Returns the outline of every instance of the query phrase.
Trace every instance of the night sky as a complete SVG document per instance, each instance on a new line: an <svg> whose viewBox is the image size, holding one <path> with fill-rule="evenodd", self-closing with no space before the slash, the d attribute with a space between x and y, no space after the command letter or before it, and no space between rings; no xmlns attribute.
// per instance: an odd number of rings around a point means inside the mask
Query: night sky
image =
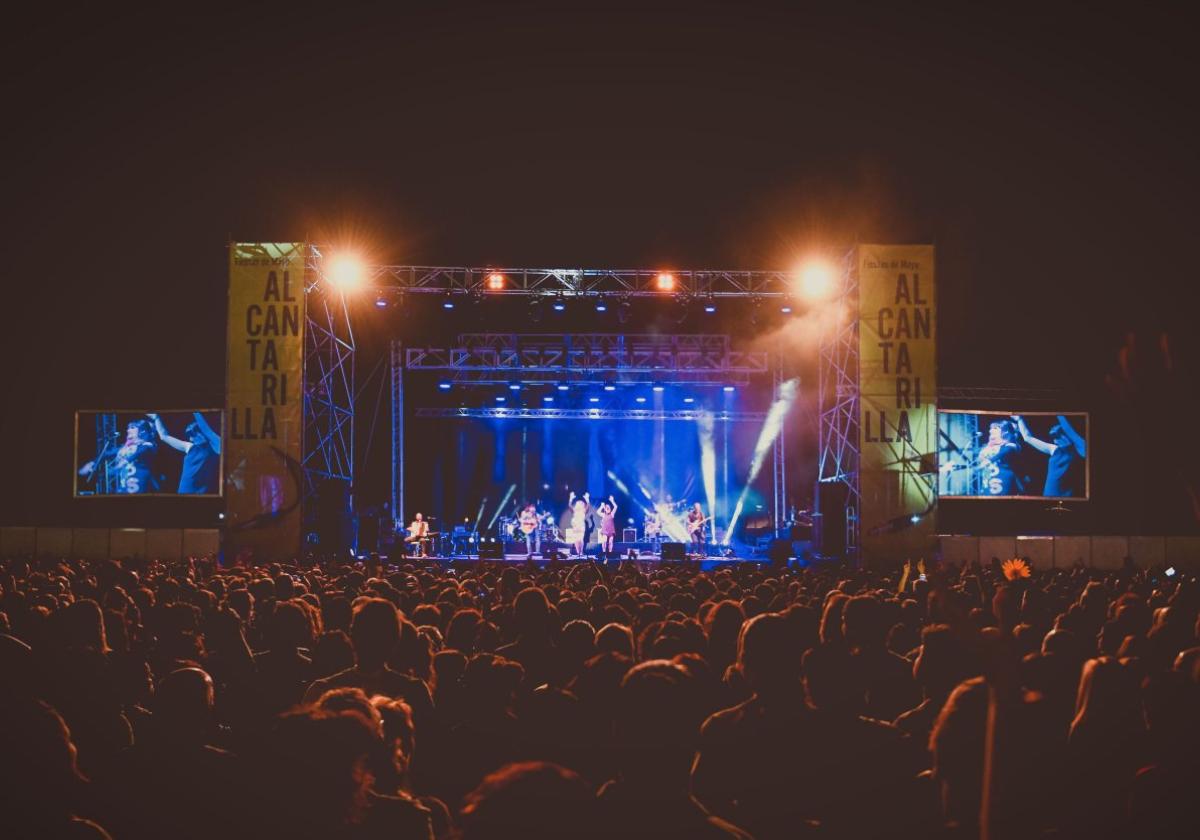
<svg viewBox="0 0 1200 840"><path fill-rule="evenodd" d="M1109 452L1098 462L1091 518L1143 533L1196 528L1186 492L1199 472L1196 453L1172 442L1194 438L1196 276L1189 257L1197 226L1196 52L1181 21L1143 10L1119 19L1004 7L958 19L923 5L904 12L841 3L839 13L692 1L648 10L644 4L432 4L402 14L393 3L328 15L311 6L135 14L110 5L6 22L3 35L5 294L3 440L7 441L0 522L12 524L196 522L188 508L135 509L70 499L72 416L76 407L221 404L228 240L356 242L377 262L436 265L745 268L786 267L813 249L838 256L856 241L935 242L939 251L942 384L1054 386L1095 412ZM1130 333L1139 351L1134 386L1120 399L1106 381ZM1168 334L1169 370L1161 363L1161 332Z"/></svg>

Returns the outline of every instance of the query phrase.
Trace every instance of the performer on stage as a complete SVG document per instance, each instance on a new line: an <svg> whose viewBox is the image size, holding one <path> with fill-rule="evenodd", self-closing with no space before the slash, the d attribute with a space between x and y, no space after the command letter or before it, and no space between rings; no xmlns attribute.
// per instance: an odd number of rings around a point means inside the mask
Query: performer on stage
<svg viewBox="0 0 1200 840"><path fill-rule="evenodd" d="M615 517L617 509L614 497L610 495L607 501L602 501L597 509L600 519L601 551L605 554L611 554L613 550L616 531Z"/></svg>
<svg viewBox="0 0 1200 840"><path fill-rule="evenodd" d="M704 514L699 502L696 502L688 513L686 522L694 553L706 554L706 528L707 518Z"/></svg>
<svg viewBox="0 0 1200 840"><path fill-rule="evenodd" d="M1049 457L1043 495L1049 497L1071 497L1084 495L1084 467L1086 455L1086 441L1074 429L1065 416L1057 414L1057 423L1048 430L1052 442L1048 443L1033 436L1023 417L1014 415L1013 419L1023 440L1032 448Z"/></svg>
<svg viewBox="0 0 1200 840"><path fill-rule="evenodd" d="M584 554L591 528L590 517L590 495L586 490L582 497L577 496L573 490L570 495L569 504L571 511L571 524L568 530L568 541L572 544L576 557Z"/></svg>
<svg viewBox="0 0 1200 840"><path fill-rule="evenodd" d="M541 553L540 517L534 504L529 502L521 511L518 518L518 525L524 537L527 550L527 556L531 558L534 553Z"/></svg>
<svg viewBox="0 0 1200 840"><path fill-rule="evenodd" d="M405 539L405 543L415 545L418 557L426 557L426 546L429 534L429 524L424 518L422 512L417 512L414 517L413 521L408 528L408 535Z"/></svg>
<svg viewBox="0 0 1200 840"><path fill-rule="evenodd" d="M983 473L983 490L985 495L997 496L1022 495L1026 489L1026 483L1018 473L1017 458L1020 452L1019 440L1016 425L1010 420L993 421L989 427L989 436L986 444L979 452L979 466Z"/></svg>
<svg viewBox="0 0 1200 840"><path fill-rule="evenodd" d="M221 447L220 437L212 429L199 412L193 412L193 420L185 429L186 440L181 440L170 435L159 414L148 414L160 439L171 448L185 454L177 492L181 494L219 494L219 471Z"/></svg>
<svg viewBox="0 0 1200 840"><path fill-rule="evenodd" d="M161 483L153 468L153 460L158 448L158 439L149 421L145 419L135 419L128 423L125 441L106 459L110 473L118 477L117 494L139 494L159 492ZM98 466L94 459L86 463L78 472L83 476L90 476Z"/></svg>

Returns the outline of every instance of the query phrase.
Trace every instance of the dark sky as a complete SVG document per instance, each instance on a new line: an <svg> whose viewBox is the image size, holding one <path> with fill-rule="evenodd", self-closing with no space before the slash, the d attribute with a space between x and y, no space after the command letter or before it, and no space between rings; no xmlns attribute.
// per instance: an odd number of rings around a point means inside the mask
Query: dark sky
<svg viewBox="0 0 1200 840"><path fill-rule="evenodd" d="M308 5L135 13L111 5L6 23L3 36L5 291L3 439L9 443L0 522L57 522L79 517L69 497L71 417L76 406L221 403L227 240L357 240L379 261L416 264L733 268L783 267L811 248L839 254L855 241L934 241L939 247L942 382L957 384L1037 384L1100 394L1125 332L1171 328L1177 348L1188 340L1198 295L1189 256L1196 226L1195 54L1182 21L1143 10L1119 18L1004 7L960 17L926 7L884 11L860 3L781 10L695 0L674 5L425 3L410 13L393 3L329 13Z"/></svg>

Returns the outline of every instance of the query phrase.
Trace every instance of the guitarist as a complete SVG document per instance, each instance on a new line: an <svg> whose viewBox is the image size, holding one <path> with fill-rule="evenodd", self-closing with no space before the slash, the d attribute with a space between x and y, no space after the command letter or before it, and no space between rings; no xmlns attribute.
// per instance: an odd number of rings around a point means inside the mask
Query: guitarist
<svg viewBox="0 0 1200 840"><path fill-rule="evenodd" d="M700 502L696 502L688 513L686 521L687 529L691 540L693 552L706 555L706 524L709 518L704 515Z"/></svg>
<svg viewBox="0 0 1200 840"><path fill-rule="evenodd" d="M527 551L527 556L531 558L534 553L541 553L540 517L533 503L528 503L520 512L518 518L518 526L525 539Z"/></svg>
<svg viewBox="0 0 1200 840"><path fill-rule="evenodd" d="M408 534L405 538L404 543L416 546L418 557L425 557L429 534L429 524L424 518L421 512L417 512L413 520L408 529Z"/></svg>

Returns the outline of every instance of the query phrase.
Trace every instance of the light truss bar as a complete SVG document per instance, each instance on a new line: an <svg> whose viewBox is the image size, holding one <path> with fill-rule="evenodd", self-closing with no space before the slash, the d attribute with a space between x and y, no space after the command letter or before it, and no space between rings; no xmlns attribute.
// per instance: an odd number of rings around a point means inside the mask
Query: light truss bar
<svg viewBox="0 0 1200 840"><path fill-rule="evenodd" d="M699 410L677 410L586 408L573 409L520 407L447 407L443 408L417 408L414 413L418 418L458 418L564 420L647 420L696 421L707 412ZM766 422L766 412L743 412L721 411L711 413L713 420L721 422Z"/></svg>
<svg viewBox="0 0 1200 840"><path fill-rule="evenodd" d="M574 297L607 294L617 297L670 297L673 293L693 297L736 298L746 297L777 298L791 295L793 275L783 271L671 270L675 286L670 292L658 288L657 279L661 270L633 269L603 269L394 266L381 266L368 268L370 282L375 292L417 293L421 294L472 293L505 296L557 296ZM504 287L496 290L488 289L488 277L496 272L504 276Z"/></svg>

